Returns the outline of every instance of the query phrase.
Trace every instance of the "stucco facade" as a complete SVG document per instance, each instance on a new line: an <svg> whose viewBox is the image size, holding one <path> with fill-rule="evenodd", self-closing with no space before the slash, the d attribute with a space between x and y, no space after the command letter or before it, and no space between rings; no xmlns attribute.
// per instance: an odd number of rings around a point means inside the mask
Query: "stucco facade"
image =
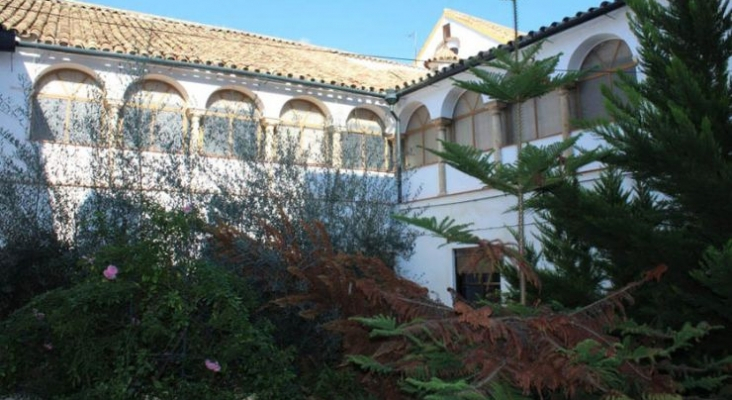
<svg viewBox="0 0 732 400"><path fill-rule="evenodd" d="M516 201L448 167L421 149L436 146L438 139L469 143L485 150L493 149L502 162L510 163L516 159L516 145L510 131L510 108L483 96L471 95L453 85L452 79L470 80L472 76L466 67L492 57L487 47L480 54L434 72L355 55L293 45L290 54L297 60L296 52L328 54L323 63L351 63L366 71L344 69L332 77L318 75L317 65L305 66L277 62L277 69L267 70L262 65L242 66L231 56L223 55L219 61L199 60L174 54L143 53L125 48L124 43L93 47L87 42L74 43L72 31L67 38L44 37L43 28L13 17L28 3L15 0L15 9L7 8L1 11L3 27L17 36L17 45L0 52L0 94L14 102L23 103L30 88L32 96L38 96L40 82L59 71L77 71L97 83L102 89L103 102L112 116L128 97L132 81L159 82L181 102L181 118L191 134L183 138L205 147L205 134L202 124L215 99L223 93L235 93L256 109L256 122L265 134L273 134L277 126L285 123L288 107L308 105L313 115L321 115L320 127L336 135L348 133L349 120L362 109L379 127L386 159L397 160L396 141L402 140L406 206L438 219L450 216L460 222L473 223L478 234L490 239L513 241L507 228L516 225L516 214L506 212ZM615 1L544 28L531 32L520 39L519 46L530 46L542 40L541 57L561 54L558 71L576 70L599 64L601 71L593 77L533 102L530 141L535 144L550 143L581 132L573 128L572 119L596 114L600 82L619 68L636 74L637 41L628 28L627 9L622 1ZM447 288L456 286L455 253L456 245L442 246L442 240L423 233L417 241L414 257L400 262L400 271L406 276L428 287L435 297L450 304ZM16 134L19 140L33 139L34 133L22 127L11 116L1 115L0 123ZM466 27L462 26L453 33L462 35L460 57L477 45ZM594 148L599 143L590 135L583 135L579 143L584 148ZM380 77L393 76L395 70L402 79L379 86ZM379 167L380 173L394 173L396 160ZM587 168L584 180L589 181L595 176L598 164ZM392 106L386 102L388 96L397 99ZM48 1L56 6L65 2Z"/></svg>
<svg viewBox="0 0 732 400"><path fill-rule="evenodd" d="M506 227L515 228L517 223L517 213L507 211L516 204L516 199L494 189L484 188L480 182L440 163L434 163L410 170L411 188L418 189L408 206L423 211L423 216L434 216L438 221L450 216L460 223L472 223L477 234L488 239L497 239L507 242L516 242ZM623 41L632 53L632 65L638 59L636 39L628 27L627 7L621 8L552 35L544 40L540 58L561 54L558 71L581 69L586 58L597 46L612 40ZM450 296L446 288L456 288L455 254L454 250L465 246L449 244L429 234L424 234L418 239L414 256L402 262L402 270L405 275L430 288L434 295L449 304ZM413 113L421 107L425 107L436 124L442 126L440 135L444 135L445 139L454 140L455 116L456 104L465 91L454 86L450 79L442 79L406 94L400 98L399 106L402 134L407 134L406 128ZM582 100L577 87L568 88L563 95L574 99L563 106L560 100L557 105L559 113L567 112L561 125L568 125L561 132L530 140L532 144L540 145L555 142L569 135L582 135L577 145L586 149L594 148L600 143L592 134L572 127L572 119L581 117L576 110L564 110L563 107L577 107ZM482 97L481 110L486 110L489 123L505 126L508 116L504 110L496 110L497 106L490 98ZM494 143L493 147L504 163L512 163L516 158L516 144ZM598 165L589 165L581 179L589 184L597 175ZM466 71L451 75L453 79L466 80L473 79L470 73ZM527 222L531 227L533 218L529 215ZM639 79L640 71L636 71L636 75Z"/></svg>

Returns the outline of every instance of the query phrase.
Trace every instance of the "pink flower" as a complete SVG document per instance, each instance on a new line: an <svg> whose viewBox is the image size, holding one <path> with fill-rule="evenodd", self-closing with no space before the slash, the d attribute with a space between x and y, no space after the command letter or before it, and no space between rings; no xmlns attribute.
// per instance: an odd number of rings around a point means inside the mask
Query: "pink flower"
<svg viewBox="0 0 732 400"><path fill-rule="evenodd" d="M214 372L220 372L221 368L220 364L216 361L208 359L207 360L206 358L205 363L206 368Z"/></svg>
<svg viewBox="0 0 732 400"><path fill-rule="evenodd" d="M46 350L50 351L53 350L53 346L52 343L48 342L46 343L44 343L43 346Z"/></svg>
<svg viewBox="0 0 732 400"><path fill-rule="evenodd" d="M119 269L115 266L110 264L107 267L103 272L104 277L109 280L115 280Z"/></svg>
<svg viewBox="0 0 732 400"><path fill-rule="evenodd" d="M192 212L193 208L192 204L188 203L182 209L182 210L184 214L188 214Z"/></svg>

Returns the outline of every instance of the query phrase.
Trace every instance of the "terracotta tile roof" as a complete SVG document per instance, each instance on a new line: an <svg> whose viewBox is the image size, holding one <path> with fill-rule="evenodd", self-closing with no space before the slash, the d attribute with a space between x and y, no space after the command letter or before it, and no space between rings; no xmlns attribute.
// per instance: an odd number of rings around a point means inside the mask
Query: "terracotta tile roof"
<svg viewBox="0 0 732 400"><path fill-rule="evenodd" d="M443 12L443 17L447 19L455 21L488 37L502 44L504 44L514 39L514 29L507 27L470 15L446 8Z"/></svg>
<svg viewBox="0 0 732 400"><path fill-rule="evenodd" d="M0 0L0 24L4 29L15 31L21 41L97 50L205 65L210 65L280 76L377 92L390 88L401 88L419 81L425 76L427 71L408 65L331 49L224 28L209 26L85 3L63 0Z"/></svg>

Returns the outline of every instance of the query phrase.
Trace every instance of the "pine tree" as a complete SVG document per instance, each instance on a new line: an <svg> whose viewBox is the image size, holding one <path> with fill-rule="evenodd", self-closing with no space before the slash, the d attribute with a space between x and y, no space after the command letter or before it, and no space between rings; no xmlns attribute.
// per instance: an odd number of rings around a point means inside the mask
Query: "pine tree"
<svg viewBox="0 0 732 400"><path fill-rule="evenodd" d="M568 155L568 151L574 147L578 138L571 138L545 146L537 146L521 143L520 123L517 123L519 150L515 163L504 163L492 157L494 151L484 152L472 147L449 142L442 142L442 150L427 149L439 157L448 165L479 180L486 186L514 196L517 200L518 227L516 231L518 265L514 265L518 275L521 303L526 304L526 281L532 272L526 261L524 223L524 201L562 181L568 176L574 176L577 170L598 157L597 151ZM516 106L519 111L516 115L519 122L521 106L527 100L541 96L559 88L571 84L581 76L578 72L555 73L560 55L538 60L537 55L541 50L541 42L531 47L511 53L507 49L493 49L494 60L484 63L490 69L470 68L477 79L470 81L456 81L456 86L486 95L498 101ZM455 224L454 220L447 218L439 223L433 218L412 218L400 216L398 219L408 222L442 236L449 242L478 244L482 239L470 233L469 224Z"/></svg>
<svg viewBox="0 0 732 400"><path fill-rule="evenodd" d="M569 181L546 192L529 206L544 213L567 234L564 238L594 251L611 286L620 287L656 265L666 264L670 271L659 284L645 286L636 296L638 305L630 311L638 321L654 324L658 327L678 327L683 323L704 321L725 326L688 355L693 358L730 354L726 340L732 333L732 320L728 308L719 307L732 299L730 251L728 243L732 237L732 84L728 62L732 56L732 18L728 0L671 0L666 7L652 0L627 0L632 12L631 27L639 41L643 79L637 82L625 76L621 81L622 95L605 87L606 104L611 120L594 129L608 145L608 172L594 187L588 188Z"/></svg>
<svg viewBox="0 0 732 400"><path fill-rule="evenodd" d="M603 89L611 121L595 126L594 130L608 145L602 155L608 169L591 188L580 183L576 171L583 158L551 163L547 157L555 148L525 147L514 165L494 163L487 154L455 144L443 143L444 151L436 152L447 164L478 179L490 187L516 195L531 193L525 204L543 218L544 258L554 264L555 270L535 278L551 276L554 288L579 287L572 293L566 291L554 298L574 307L635 281L654 268L669 271L659 282L646 284L635 296L637 304L628 310L638 323L655 326L657 335L645 331L641 340L650 345L669 337L664 332L694 323L732 326L727 306L730 302L732 244L725 246L732 237L732 104L728 62L732 53L732 21L727 0L671 0L668 7L646 0L630 0L631 26L641 45L641 67L646 77L639 82L619 73L621 93L611 87ZM700 346L689 348L677 360L708 363L692 371L712 374L700 380L684 380L682 384L687 390L713 392L725 379L713 372L732 358L710 363L709 359L730 353L726 341L732 329L718 330ZM480 81L457 85L515 104L510 91L526 89L521 74L514 72L511 58L498 52L495 59L509 67L507 76L473 70ZM456 223L448 218L439 223L433 219L410 219L414 223L455 242L483 243L469 232L469 225ZM664 365L658 366L681 380L690 369ZM632 324L618 332L627 340L637 332ZM545 291L540 295L549 300L552 294Z"/></svg>

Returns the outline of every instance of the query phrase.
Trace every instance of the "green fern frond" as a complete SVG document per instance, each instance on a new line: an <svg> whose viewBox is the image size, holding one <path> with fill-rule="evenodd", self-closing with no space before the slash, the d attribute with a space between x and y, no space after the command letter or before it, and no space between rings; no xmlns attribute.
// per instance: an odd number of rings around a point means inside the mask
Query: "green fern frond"
<svg viewBox="0 0 732 400"><path fill-rule="evenodd" d="M397 326L396 319L393 317L383 315L379 315L374 317L354 317L350 319L364 325L369 328L378 329L390 330L396 329Z"/></svg>
<svg viewBox="0 0 732 400"><path fill-rule="evenodd" d="M700 389L707 391L713 391L719 389L729 378L729 376L723 375L717 376L705 376L698 378L692 377L688 377L681 382L681 386L683 387L685 391Z"/></svg>
<svg viewBox="0 0 732 400"><path fill-rule="evenodd" d="M633 399L624 394L620 393L612 393L606 395L602 397L602 400L633 400Z"/></svg>
<svg viewBox="0 0 732 400"><path fill-rule="evenodd" d="M531 398L522 395L520 391L505 384L501 382L495 381L490 383L490 392L491 400L530 400Z"/></svg>
<svg viewBox="0 0 732 400"><path fill-rule="evenodd" d="M373 317L354 317L349 319L358 322L371 330L369 335L371 338L382 337L390 337L403 335L403 331L400 326L398 326L395 317L381 315Z"/></svg>
<svg viewBox="0 0 732 400"><path fill-rule="evenodd" d="M364 355L347 355L347 361L356 365L360 368L367 371L381 374L385 374L393 371L393 368L380 363L372 358Z"/></svg>
<svg viewBox="0 0 732 400"><path fill-rule="evenodd" d="M403 381L402 386L403 390L408 393L415 394L426 400L487 400L489 399L474 388L474 387L464 380L452 381L446 381L436 377L433 377L428 381L412 378L407 378Z"/></svg>
<svg viewBox="0 0 732 400"><path fill-rule="evenodd" d="M642 398L642 400L680 400L684 399L680 395L676 394L654 393L652 394L644 394Z"/></svg>
<svg viewBox="0 0 732 400"><path fill-rule="evenodd" d="M672 345L667 348L661 355L670 356L674 351L692 346L693 345L692 341L696 341L706 335L712 330L722 328L719 326L711 326L705 322L701 322L697 325L693 325L687 321L678 331L674 332L672 337L673 341Z"/></svg>

